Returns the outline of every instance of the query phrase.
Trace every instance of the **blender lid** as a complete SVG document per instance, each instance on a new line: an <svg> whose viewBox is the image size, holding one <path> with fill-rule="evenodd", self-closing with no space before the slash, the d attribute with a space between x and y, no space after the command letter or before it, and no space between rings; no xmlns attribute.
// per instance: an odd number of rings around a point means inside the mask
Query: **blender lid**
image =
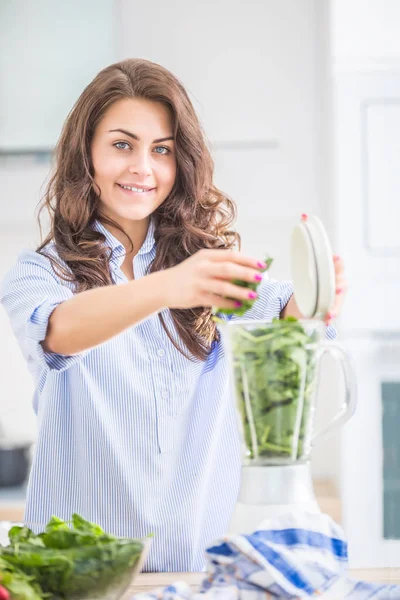
<svg viewBox="0 0 400 600"><path fill-rule="evenodd" d="M294 296L299 309L305 318L323 318L332 306L335 296L335 272L331 247L325 228L319 218L314 215L304 220L293 229L291 240L291 269L294 286Z"/></svg>

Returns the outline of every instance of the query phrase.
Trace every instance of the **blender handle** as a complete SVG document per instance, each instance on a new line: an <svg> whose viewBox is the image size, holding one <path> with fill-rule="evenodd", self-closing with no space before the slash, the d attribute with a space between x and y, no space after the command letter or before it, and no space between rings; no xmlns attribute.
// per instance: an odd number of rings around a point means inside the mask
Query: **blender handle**
<svg viewBox="0 0 400 600"><path fill-rule="evenodd" d="M341 345L335 342L328 341L320 342L320 347L323 349L319 360L321 360L323 355L328 354L339 360L344 378L345 392L345 398L341 409L333 418L330 423L315 434L311 440L311 447L315 446L323 438L338 428L350 419L354 415L357 404L357 389L355 371L351 361L347 353Z"/></svg>

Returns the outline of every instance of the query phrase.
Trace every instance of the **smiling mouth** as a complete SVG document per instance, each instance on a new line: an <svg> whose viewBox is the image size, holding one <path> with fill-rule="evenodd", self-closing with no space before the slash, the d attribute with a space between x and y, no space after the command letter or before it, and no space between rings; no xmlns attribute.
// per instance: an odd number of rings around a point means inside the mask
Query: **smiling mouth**
<svg viewBox="0 0 400 600"><path fill-rule="evenodd" d="M147 187L142 187L128 186L121 184L117 183L118 186L125 191L133 193L145 194L153 191L156 189L155 187L151 188Z"/></svg>

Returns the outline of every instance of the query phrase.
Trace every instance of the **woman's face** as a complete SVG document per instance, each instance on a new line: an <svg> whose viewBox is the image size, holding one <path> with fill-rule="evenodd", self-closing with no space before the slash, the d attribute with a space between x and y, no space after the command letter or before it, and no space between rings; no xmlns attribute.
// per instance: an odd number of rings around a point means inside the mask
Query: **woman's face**
<svg viewBox="0 0 400 600"><path fill-rule="evenodd" d="M176 174L176 157L173 136L173 127L172 116L168 108L163 104L144 99L133 99L127 98L116 101L106 112L96 128L92 142L91 149L95 182L100 188L101 213L111 218L123 226L128 221L138 221L147 219L168 196L174 185Z"/></svg>

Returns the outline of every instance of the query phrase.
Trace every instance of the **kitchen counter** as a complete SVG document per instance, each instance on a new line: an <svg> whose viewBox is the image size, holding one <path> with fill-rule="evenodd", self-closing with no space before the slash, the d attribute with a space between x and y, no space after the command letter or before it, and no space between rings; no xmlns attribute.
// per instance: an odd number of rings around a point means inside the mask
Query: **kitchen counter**
<svg viewBox="0 0 400 600"><path fill-rule="evenodd" d="M145 573L139 575L121 600L128 600L135 594L142 592L150 591L157 587L161 587L172 584L178 581L184 581L189 584L196 591L199 587L206 573ZM400 568L398 569L378 569L348 570L349 577L359 580L380 583L392 584L400 585Z"/></svg>

